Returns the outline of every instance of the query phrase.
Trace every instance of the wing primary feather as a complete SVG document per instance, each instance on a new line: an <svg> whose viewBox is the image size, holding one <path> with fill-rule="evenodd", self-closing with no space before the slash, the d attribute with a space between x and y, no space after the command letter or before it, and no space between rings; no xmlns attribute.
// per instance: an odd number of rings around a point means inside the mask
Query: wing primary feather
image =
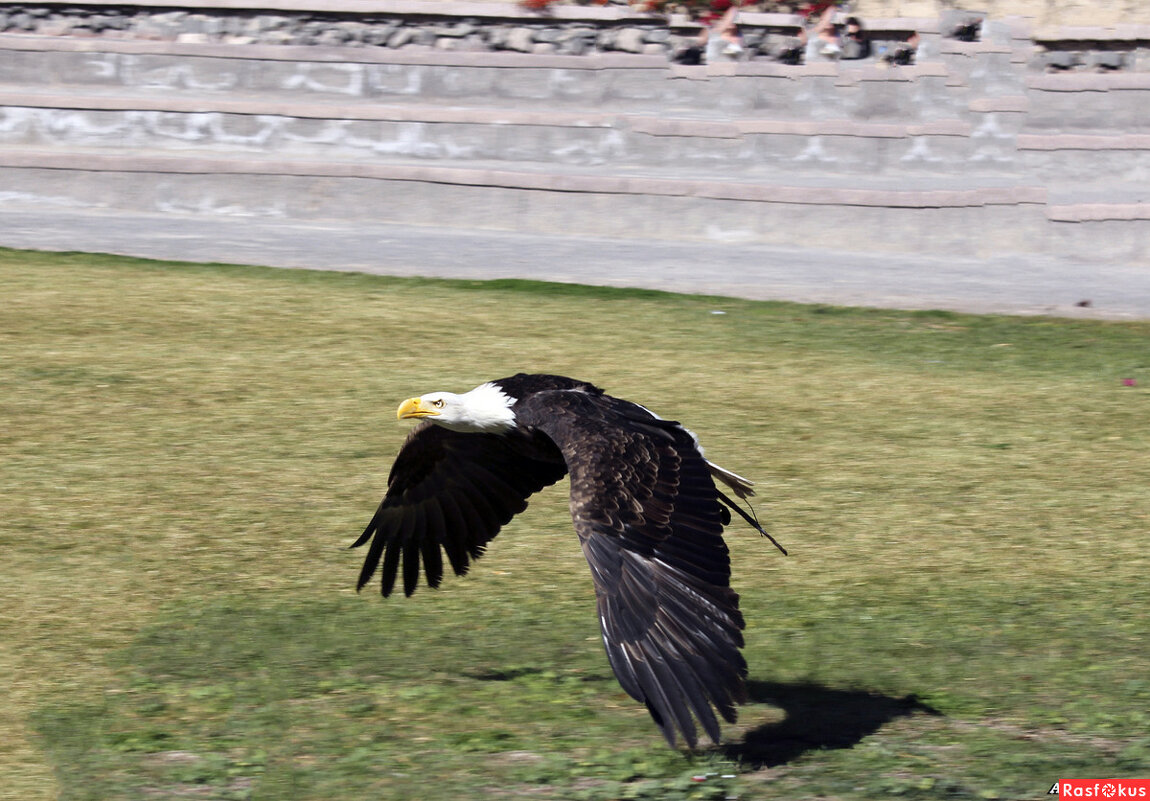
<svg viewBox="0 0 1150 801"><path fill-rule="evenodd" d="M467 563L464 546L455 544L453 528L448 525L442 503L438 502L426 503L427 509L426 515L427 525L425 536L435 541L443 550L453 571L457 575L463 575L467 569Z"/></svg>
<svg viewBox="0 0 1150 801"><path fill-rule="evenodd" d="M708 614L700 619L700 610L685 603L679 591L664 593L665 610L660 616L663 638L674 646L676 672L695 713L712 740L718 743L719 729L708 704L708 697L726 719L733 713L732 698L742 694L742 676L745 671L745 662L737 649L742 641L740 630L724 617L716 618Z"/></svg>
<svg viewBox="0 0 1150 801"><path fill-rule="evenodd" d="M420 557L420 542L410 535L405 537L402 544L403 558L403 575L404 595L410 597L417 587L419 578Z"/></svg>
<svg viewBox="0 0 1150 801"><path fill-rule="evenodd" d="M480 530L484 532L483 542L485 542L494 536L494 535L506 521L502 520L500 515L494 508L482 491L472 486L467 486L465 495L471 509L475 514L480 524Z"/></svg>
<svg viewBox="0 0 1150 801"><path fill-rule="evenodd" d="M516 514L524 510L527 506L526 493L518 488L508 481L509 476L481 464L474 464L470 466L474 479L473 486L482 485L485 496L499 497L507 507L503 514L495 513L501 524L505 524Z"/></svg>
<svg viewBox="0 0 1150 801"><path fill-rule="evenodd" d="M371 520L361 535L348 548L356 548L361 546L367 542L371 537L376 528L379 519L383 509L381 507L373 516Z"/></svg>
<svg viewBox="0 0 1150 801"><path fill-rule="evenodd" d="M651 715L672 749L677 745L675 741L675 725L667 718L670 714L670 703L666 694L659 685L659 680L651 669L651 665L646 663L645 655L637 660L630 660L631 665L635 668L635 676L643 693L642 697L647 709L651 709Z"/></svg>
<svg viewBox="0 0 1150 801"><path fill-rule="evenodd" d="M372 540L357 582L357 592L361 590L370 580L378 566L385 543L384 539L381 535ZM377 530L377 526L382 517L382 508L373 516L372 521L365 530L363 534L351 547L359 547L369 540Z"/></svg>
<svg viewBox="0 0 1150 801"><path fill-rule="evenodd" d="M609 640L604 635L604 640L609 662L621 686L627 694L638 701L643 701L644 694L637 680L636 672L624 647Z"/></svg>
<svg viewBox="0 0 1150 801"><path fill-rule="evenodd" d="M444 495L441 500L440 510L443 518L443 544L456 575L463 576L469 571L469 550L466 540L467 523L463 514L454 498L449 495Z"/></svg>
<svg viewBox="0 0 1150 801"><path fill-rule="evenodd" d="M439 542L425 530L416 537L421 546L426 580L429 587L436 588L440 585L443 577L443 567Z"/></svg>
<svg viewBox="0 0 1150 801"><path fill-rule="evenodd" d="M648 661L647 655L643 654L637 659L631 659L630 663L635 667L636 675L643 692L644 700L649 709L653 707L660 712L658 716L653 715L665 737L673 748L677 745L675 727L668 718L674 719L674 712L672 704L660 682L659 678Z"/></svg>
<svg viewBox="0 0 1150 801"><path fill-rule="evenodd" d="M462 525L460 531L464 533L464 546L469 556L473 559L478 559L484 551L486 542L498 531L498 525L486 517L481 509L477 505L476 499L480 495L469 488L461 485L457 490L455 501L455 509L459 512Z"/></svg>
<svg viewBox="0 0 1150 801"><path fill-rule="evenodd" d="M698 698L685 683L674 666L674 660L677 656L672 645L659 644L660 649L668 652L666 657L661 653L647 654L655 680L667 703L667 708L689 747L694 748L697 743L697 732L689 707L695 707ZM698 699L704 706L706 700Z"/></svg>
<svg viewBox="0 0 1150 801"><path fill-rule="evenodd" d="M684 655L684 661L693 674L699 685L703 698L695 704L695 712L708 735L717 744L721 736L720 728L711 709L711 704L718 708L724 719L734 722L730 716L735 712L730 700L732 695L728 688L729 677L723 675L710 664L704 656L697 652L688 651Z"/></svg>
<svg viewBox="0 0 1150 801"><path fill-rule="evenodd" d="M388 597L394 588L401 551L401 546L399 542L393 540L387 542L381 572L381 596Z"/></svg>
<svg viewBox="0 0 1150 801"><path fill-rule="evenodd" d="M743 696L742 673L745 665L736 649L731 657L728 649L703 632L691 633L673 616L669 616L667 627L674 638L685 646L678 649L684 668L695 682L699 694L692 699L693 710L710 738L717 743L720 736L720 730L709 704L714 705L728 722L734 722L735 709L733 699ZM707 657L708 647L715 648L709 661Z"/></svg>
<svg viewBox="0 0 1150 801"><path fill-rule="evenodd" d="M668 744L672 748L676 748L677 744L674 729L666 724L663 716L660 712L652 703L649 699L641 697L636 700L642 700L653 720Z"/></svg>

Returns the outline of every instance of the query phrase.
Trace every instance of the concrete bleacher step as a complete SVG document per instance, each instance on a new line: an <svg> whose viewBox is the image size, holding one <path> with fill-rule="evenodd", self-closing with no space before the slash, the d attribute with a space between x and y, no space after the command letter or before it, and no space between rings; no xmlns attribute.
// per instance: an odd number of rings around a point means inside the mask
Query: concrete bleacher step
<svg viewBox="0 0 1150 801"><path fill-rule="evenodd" d="M613 110L657 109L678 101L690 108L713 108L717 101L696 81L670 81L665 57L631 55L537 56L515 53L414 53L314 46L304 47L261 45L227 46L120 40L94 42L0 35L0 83L32 88L75 85L94 88L257 95L264 98L289 97L367 98L384 103L393 100L421 102L430 100L465 101L470 105L567 106Z"/></svg>
<svg viewBox="0 0 1150 801"><path fill-rule="evenodd" d="M1099 169L1141 174L1150 150L1134 131L1150 131L1150 75L1034 75L1020 82L1005 65L977 76L965 55L891 71L873 65L792 67L762 62L694 67L668 66L663 57L622 54L589 57L486 53L412 53L364 49L69 39L0 35L0 104L12 108L1 123L11 142L21 124L83 137L84 115L96 120L95 129L125 131L124 139L146 147L190 141L212 149L213 133L238 149L261 149L266 141L302 149L352 146L355 152L431 158L500 158L583 163L616 162L712 164L740 169L857 171L1033 170L1044 177L1086 180ZM1100 127L1114 131L1083 146L1067 135L1098 132ZM132 117L128 124L107 120L116 113ZM1114 92L1130 102L1114 103Z"/></svg>
<svg viewBox="0 0 1150 801"><path fill-rule="evenodd" d="M1150 178L1150 133L1086 134L1023 131L1017 134L960 119L899 123L830 119L813 120L745 117L724 119L588 110L544 110L480 107L428 102L388 105L362 100L280 100L251 96L67 90L31 92L0 85L0 143L76 147L135 148L351 159L419 158L437 162L480 159L579 165L631 165L680 170L707 169L769 178L780 173L842 173L896 176L942 174L1030 176L1034 181L1064 183L1098 182L1100 176L1123 176L1143 184Z"/></svg>
<svg viewBox="0 0 1150 801"><path fill-rule="evenodd" d="M112 146L170 147L368 157L496 159L582 164L633 163L767 172L1011 172L1054 181L1094 181L1101 174L1145 175L1150 158L1145 132L1150 133L1150 76L1032 76L1023 82L972 76L971 66L943 60L890 72L871 65L790 67L769 63L674 68L662 58L622 54L587 57L486 53L412 53L316 47L206 45L139 41L93 41L0 35L0 106L6 106L0 126L4 143L46 141L83 146L90 135ZM1113 134L1097 136L1099 125L1115 125ZM1113 103L1113 91L1131 102Z"/></svg>
<svg viewBox="0 0 1150 801"><path fill-rule="evenodd" d="M98 91L147 91L171 94L187 92L302 100L309 98L352 99L407 103L452 102L466 105L548 110L565 109L710 115L818 119L825 116L898 122L954 118L956 109L968 110L969 78L942 60L887 71L872 63L841 67L830 63L793 66L764 61L696 66L669 65L665 57L603 53L592 56L545 56L494 52L472 53L384 51L345 48L256 45L204 45L123 40L88 41L0 35L0 84L47 90L72 86Z"/></svg>
<svg viewBox="0 0 1150 801"><path fill-rule="evenodd" d="M0 143L78 147L137 148L379 159L394 157L437 160L486 159L564 164L627 164L688 169L694 166L756 174L819 171L912 174L962 166L976 171L981 164L1001 173L1002 159L978 158L988 145L965 119L940 119L917 124L828 119L813 120L745 117L725 119L590 110L544 110L480 107L427 102L386 105L363 100L287 100L235 95L76 90L32 91L0 85Z"/></svg>
<svg viewBox="0 0 1150 801"><path fill-rule="evenodd" d="M1037 74L1028 77L1024 85L1028 100L1026 128L1036 133L1109 134L1141 132L1150 133L1150 72L1109 74L1085 73L1063 74Z"/></svg>
<svg viewBox="0 0 1150 801"><path fill-rule="evenodd" d="M633 168L592 168L567 165L513 165L488 161L461 162L448 166L415 160L365 161L142 151L119 153L20 146L0 149L1 204L8 208L61 207L230 216L259 216L306 220L385 220L398 223L529 232L691 241L708 240L783 244L833 242L868 251L969 254L969 231L977 229L985 252L1034 250L1058 244L1045 234L1048 223L1047 190L1001 177L956 185L952 179L877 177L865 182L849 176L785 176L773 181Z"/></svg>

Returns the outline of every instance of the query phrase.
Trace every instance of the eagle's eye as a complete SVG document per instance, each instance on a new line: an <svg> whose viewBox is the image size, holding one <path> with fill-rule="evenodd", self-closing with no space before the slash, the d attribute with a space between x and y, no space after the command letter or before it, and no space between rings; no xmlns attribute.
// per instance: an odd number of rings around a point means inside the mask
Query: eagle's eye
<svg viewBox="0 0 1150 801"><path fill-rule="evenodd" d="M436 399L432 401L432 405L436 408L442 408L445 404L444 400L440 399Z"/></svg>

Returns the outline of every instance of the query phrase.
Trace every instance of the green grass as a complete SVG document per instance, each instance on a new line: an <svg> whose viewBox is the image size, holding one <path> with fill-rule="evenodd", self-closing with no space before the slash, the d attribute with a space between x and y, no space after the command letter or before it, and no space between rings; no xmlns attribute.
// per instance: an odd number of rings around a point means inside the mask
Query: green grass
<svg viewBox="0 0 1150 801"><path fill-rule="evenodd" d="M1150 775L1146 556L1150 515L1150 325L831 308L515 282L445 282L0 251L0 554L0 682L9 692L0 713L0 797L26 799L124 799L789 798L1039 798L1056 779ZM399 400L432 389L461 390L519 370L559 372L592 381L692 427L717 462L759 481L758 513L792 556L735 525L728 536L745 617L752 700L719 747L688 756L667 749L648 717L614 682L598 641L592 586L569 523L564 484L546 491L498 538L470 575L406 599L352 591L362 553L345 549L371 515L406 427L393 419Z"/></svg>

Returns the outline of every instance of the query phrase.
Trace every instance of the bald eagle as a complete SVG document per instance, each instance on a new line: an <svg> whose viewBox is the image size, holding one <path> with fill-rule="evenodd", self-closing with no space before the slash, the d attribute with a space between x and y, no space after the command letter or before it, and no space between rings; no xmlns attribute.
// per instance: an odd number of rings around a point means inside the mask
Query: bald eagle
<svg viewBox="0 0 1150 801"><path fill-rule="evenodd" d="M693 716L715 744L721 732L712 707L728 722L736 721L736 705L745 701L742 619L736 593L730 586L730 560L722 535L732 508L765 536L761 526L715 487L716 478L742 499L753 493L751 482L706 460L694 435L678 423L662 419L643 406L608 395L592 384L559 376L520 374L483 384L464 394L436 392L402 402L396 417L422 421L408 435L389 474L387 493L354 548L370 543L356 589L362 589L380 567L382 596L389 596L401 571L405 596L418 587L421 561L428 586L438 587L444 574L443 552L455 574L461 575L534 493L570 474L570 508L576 533L592 573L602 635L610 665L624 690L646 706L668 743L674 748L678 731L692 749L698 740Z"/></svg>

